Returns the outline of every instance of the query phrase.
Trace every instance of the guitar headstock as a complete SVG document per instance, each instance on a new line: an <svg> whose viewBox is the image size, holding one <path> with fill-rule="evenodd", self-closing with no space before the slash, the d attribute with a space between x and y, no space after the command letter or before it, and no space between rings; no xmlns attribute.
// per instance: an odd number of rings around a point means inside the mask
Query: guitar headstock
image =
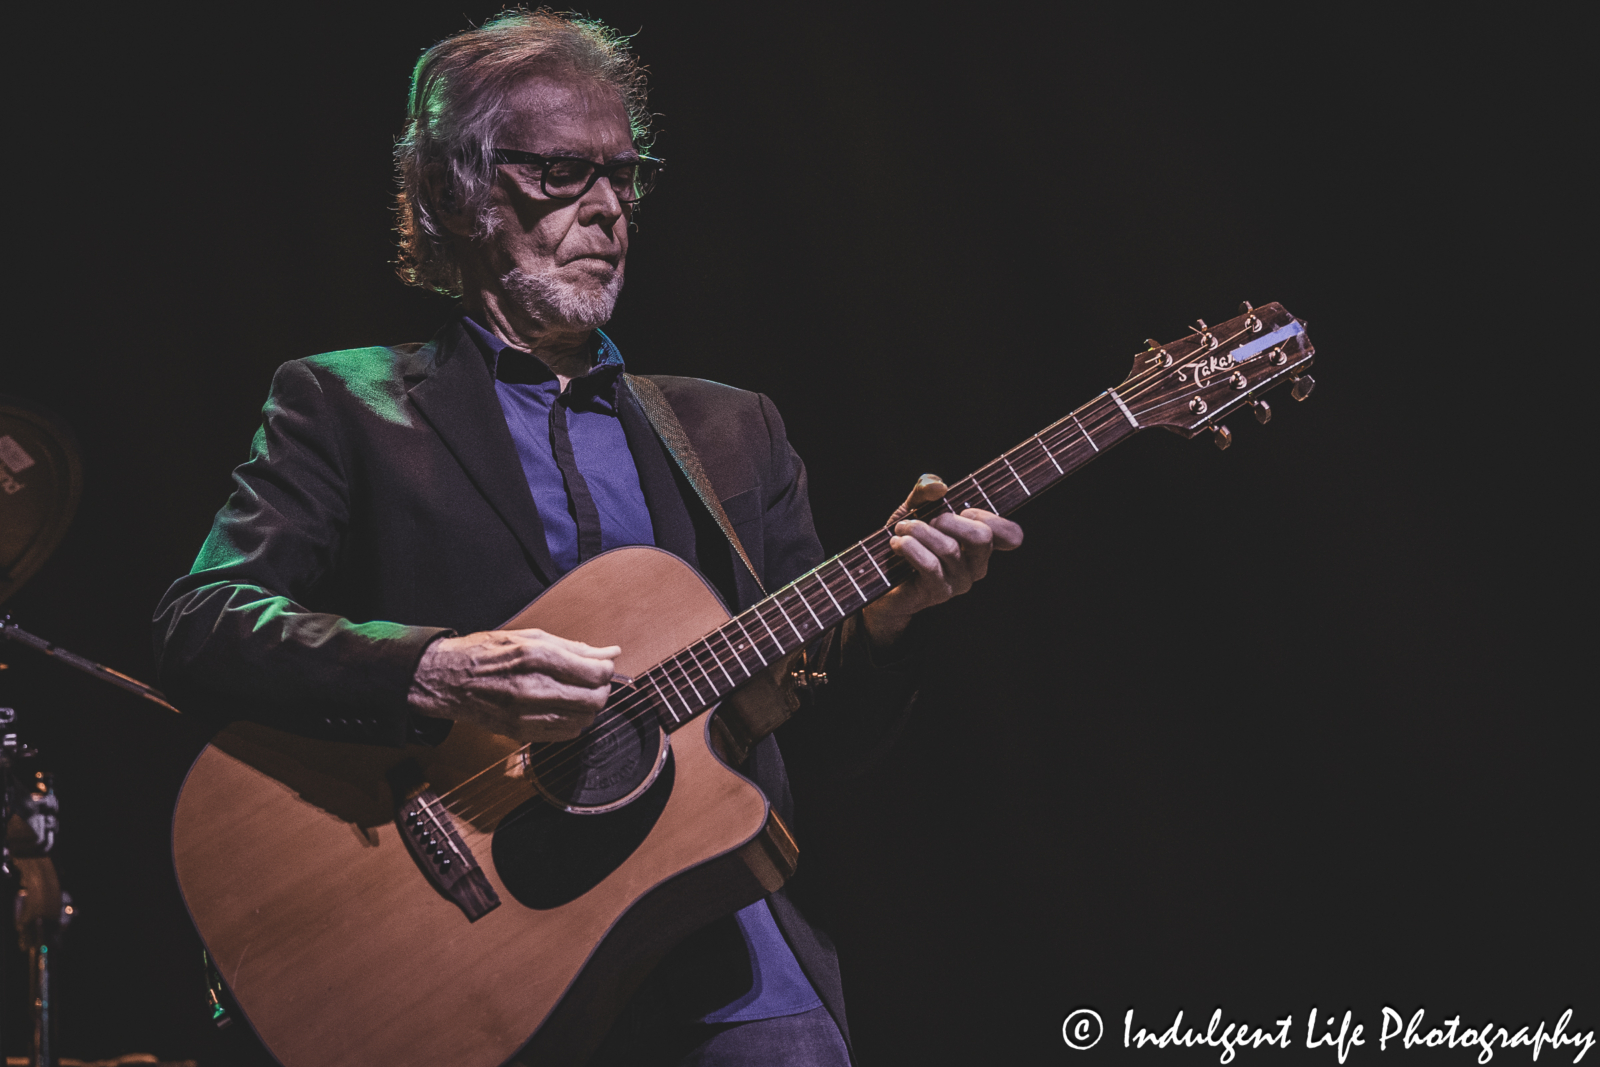
<svg viewBox="0 0 1600 1067"><path fill-rule="evenodd" d="M1189 336L1162 346L1149 341L1149 349L1135 357L1133 372L1115 391L1140 426L1162 426L1191 438L1206 428L1216 432L1218 446L1225 449L1232 436L1219 420L1248 403L1259 421L1267 422L1272 413L1261 396L1280 385L1291 381L1293 399L1304 400L1315 382L1306 373L1315 354L1304 325L1276 302L1257 309L1245 302L1238 316L1212 327L1199 320Z"/></svg>

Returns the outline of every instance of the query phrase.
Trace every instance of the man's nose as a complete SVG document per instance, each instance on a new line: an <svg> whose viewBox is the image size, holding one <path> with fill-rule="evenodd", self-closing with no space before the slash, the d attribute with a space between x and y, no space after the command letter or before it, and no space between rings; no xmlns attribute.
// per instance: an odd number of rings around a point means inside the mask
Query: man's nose
<svg viewBox="0 0 1600 1067"><path fill-rule="evenodd" d="M613 221L624 214L624 207L608 177L600 177L584 195L580 202L579 218L581 222L600 222Z"/></svg>

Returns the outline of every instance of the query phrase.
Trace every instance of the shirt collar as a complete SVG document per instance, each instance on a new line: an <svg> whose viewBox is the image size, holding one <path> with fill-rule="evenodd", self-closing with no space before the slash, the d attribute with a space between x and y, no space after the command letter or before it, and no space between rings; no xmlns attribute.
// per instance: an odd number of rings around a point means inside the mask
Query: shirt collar
<svg viewBox="0 0 1600 1067"><path fill-rule="evenodd" d="M620 351L611 339L598 329L593 332L591 343L594 347L592 367L588 374L571 380L569 406L579 410L588 409L615 414L616 379L626 368ZM556 377L543 362L530 354L509 346L468 314L462 314L462 323L481 349L492 378L508 384L526 384L555 383Z"/></svg>

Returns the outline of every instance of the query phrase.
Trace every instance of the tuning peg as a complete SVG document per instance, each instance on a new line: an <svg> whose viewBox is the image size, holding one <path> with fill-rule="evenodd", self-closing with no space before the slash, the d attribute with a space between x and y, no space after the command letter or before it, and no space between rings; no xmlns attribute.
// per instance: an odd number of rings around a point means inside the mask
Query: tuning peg
<svg viewBox="0 0 1600 1067"><path fill-rule="evenodd" d="M1253 310L1253 305L1247 300L1241 302L1239 309L1239 314L1250 314Z"/></svg>
<svg viewBox="0 0 1600 1067"><path fill-rule="evenodd" d="M1251 405L1254 416L1259 423L1264 425L1270 422L1272 417L1272 412L1270 407L1266 401L1260 400L1252 401Z"/></svg>
<svg viewBox="0 0 1600 1067"><path fill-rule="evenodd" d="M1213 442L1219 450L1225 450L1231 445L1232 439L1232 435L1230 430L1224 425L1218 424L1211 427L1213 434Z"/></svg>
<svg viewBox="0 0 1600 1067"><path fill-rule="evenodd" d="M1315 380L1308 374L1293 378L1291 394L1296 401L1303 401L1311 394L1315 386Z"/></svg>
<svg viewBox="0 0 1600 1067"><path fill-rule="evenodd" d="M1160 348L1160 343L1152 338L1146 338L1145 341L1149 350L1156 350Z"/></svg>
<svg viewBox="0 0 1600 1067"><path fill-rule="evenodd" d="M1196 319L1197 326L1190 328L1202 333L1209 331L1209 327L1203 319Z"/></svg>

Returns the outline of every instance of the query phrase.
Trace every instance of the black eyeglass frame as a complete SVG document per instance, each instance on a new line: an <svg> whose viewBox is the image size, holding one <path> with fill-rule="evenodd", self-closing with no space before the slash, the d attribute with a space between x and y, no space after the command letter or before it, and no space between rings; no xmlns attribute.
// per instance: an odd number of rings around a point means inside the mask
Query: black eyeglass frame
<svg viewBox="0 0 1600 1067"><path fill-rule="evenodd" d="M564 201L580 199L587 194L602 177L609 179L612 174L629 167L639 168L633 184L634 195L629 198L618 197L622 203L636 203L653 189L656 178L665 165L664 161L646 155L602 165L581 157L559 156L545 156L520 150L500 148L491 150L491 160L494 164L529 165L539 167L540 192L549 199ZM591 168L591 173L582 190L571 195L560 195L549 192L547 178L550 165L558 162L582 163Z"/></svg>

